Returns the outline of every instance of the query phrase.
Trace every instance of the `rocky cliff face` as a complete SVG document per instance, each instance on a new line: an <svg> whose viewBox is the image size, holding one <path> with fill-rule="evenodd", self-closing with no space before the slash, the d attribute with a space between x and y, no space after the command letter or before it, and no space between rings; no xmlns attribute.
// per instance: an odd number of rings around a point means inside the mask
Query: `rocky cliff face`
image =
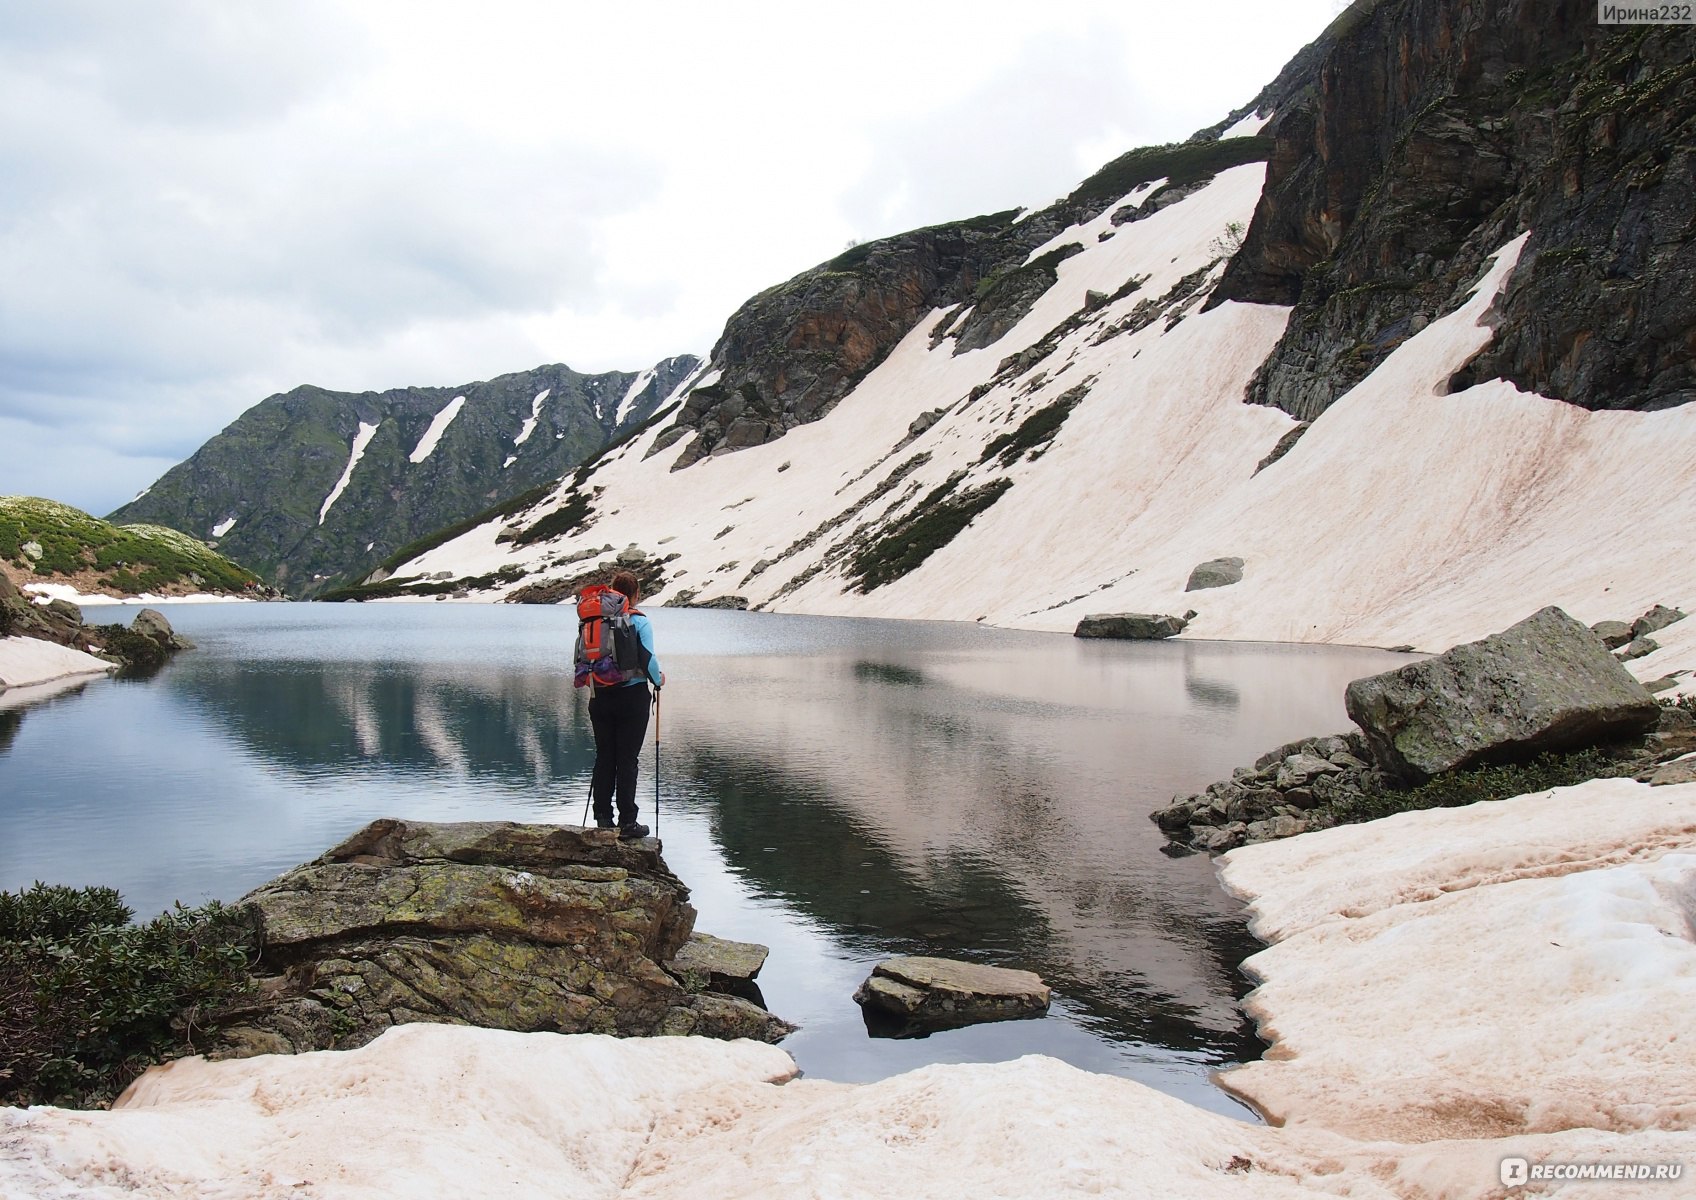
<svg viewBox="0 0 1696 1200"><path fill-rule="evenodd" d="M1257 138L1212 139L1204 133L1201 142L1138 149L1110 162L1063 199L1038 212L1009 211L914 231L860 245L749 300L730 318L710 360L715 373L689 394L680 413L646 451L652 455L684 442L671 467L679 471L705 458L771 442L793 428L821 419L892 351L922 317L940 308L949 310L933 329L933 345L953 336L952 353L988 348L1019 323L1057 280L1056 266L1084 247L1071 243L1027 262L1032 252L1069 227L1092 219L1133 188L1160 181L1189 193L1230 167L1265 159L1267 144Z"/></svg>
<svg viewBox="0 0 1696 1200"><path fill-rule="evenodd" d="M825 415L857 382L877 366L920 317L938 307L956 304L999 270L1014 267L1056 227L1044 222L1015 223L1015 210L866 243L749 300L731 317L711 357L718 377L691 392L676 423L655 442L655 452L688 438L672 469L684 468L706 456L761 444Z"/></svg>
<svg viewBox="0 0 1696 1200"><path fill-rule="evenodd" d="M1297 306L1282 340L1250 385L1248 399L1280 408L1305 421L1317 416L1430 319L1454 308L1482 272L1485 258L1519 231L1533 231L1518 271L1497 309L1494 339L1451 382L1456 389L1493 377L1592 409L1658 409L1696 399L1696 246L1691 242L1688 199L1696 185L1696 31L1683 26L1600 26L1595 5L1572 0L1552 5L1503 0L1460 6L1436 0L1384 0L1354 5L1328 33L1306 86L1291 93L1267 131L1272 141L1267 184L1244 244L1212 297Z"/></svg>
<svg viewBox="0 0 1696 1200"><path fill-rule="evenodd" d="M339 582L355 582L390 554L425 534L479 513L498 501L557 478L601 447L644 422L700 363L687 355L664 360L640 374L617 371L588 377L557 364L454 388L401 388L378 393L343 393L306 385L260 402L112 518L156 522L203 537L295 597L311 596Z"/></svg>

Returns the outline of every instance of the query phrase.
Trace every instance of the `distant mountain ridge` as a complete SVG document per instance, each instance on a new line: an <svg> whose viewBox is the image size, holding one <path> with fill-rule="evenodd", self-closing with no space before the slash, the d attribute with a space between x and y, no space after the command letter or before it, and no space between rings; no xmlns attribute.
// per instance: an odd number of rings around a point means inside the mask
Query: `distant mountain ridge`
<svg viewBox="0 0 1696 1200"><path fill-rule="evenodd" d="M482 511L494 503L560 477L588 456L642 424L701 365L698 357L685 355L667 358L644 371L584 375L558 363L456 387L411 387L351 394L305 385L259 402L133 501L110 514L114 522L153 522L202 538L292 596L303 597L362 578L387 556L423 535Z"/></svg>

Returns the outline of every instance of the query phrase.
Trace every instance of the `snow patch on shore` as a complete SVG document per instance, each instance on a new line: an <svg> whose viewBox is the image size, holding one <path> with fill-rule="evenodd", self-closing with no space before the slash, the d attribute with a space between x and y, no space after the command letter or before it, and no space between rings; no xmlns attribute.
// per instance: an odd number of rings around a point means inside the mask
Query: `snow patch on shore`
<svg viewBox="0 0 1696 1200"><path fill-rule="evenodd" d="M17 636L0 637L0 690L45 684L63 679L104 674L116 669L112 663L80 650L36 638Z"/></svg>
<svg viewBox="0 0 1696 1200"><path fill-rule="evenodd" d="M1251 902L1258 932L1281 939L1244 965L1259 984L1244 1003L1273 1045L1263 1060L1229 1071L1223 1083L1279 1122L1401 1142L1561 1133L1576 1129L1632 1135L1645 1130L1682 1131L1684 1157L1696 1151L1696 1040L1684 1037L1696 1014L1696 783L1653 788L1626 780L1601 780L1503 802L1408 814L1233 851L1224 859L1223 882Z"/></svg>
<svg viewBox="0 0 1696 1200"><path fill-rule="evenodd" d="M37 603L46 603L54 599L63 599L76 604L80 607L142 604L149 605L172 604L245 603L255 602L253 597L244 595L200 593L181 595L167 595L145 592L129 596L114 596L101 593L84 594L69 584L45 583L26 583L19 589L31 596Z"/></svg>

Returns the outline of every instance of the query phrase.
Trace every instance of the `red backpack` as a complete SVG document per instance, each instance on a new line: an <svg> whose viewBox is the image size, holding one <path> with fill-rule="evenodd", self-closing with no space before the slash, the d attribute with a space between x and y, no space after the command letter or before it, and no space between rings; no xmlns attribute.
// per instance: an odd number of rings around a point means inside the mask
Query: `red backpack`
<svg viewBox="0 0 1696 1200"><path fill-rule="evenodd" d="M580 687L593 683L607 686L648 679L648 654L630 618L641 612L629 606L625 595L608 586L597 584L584 588L578 599L579 630L575 648L574 685Z"/></svg>

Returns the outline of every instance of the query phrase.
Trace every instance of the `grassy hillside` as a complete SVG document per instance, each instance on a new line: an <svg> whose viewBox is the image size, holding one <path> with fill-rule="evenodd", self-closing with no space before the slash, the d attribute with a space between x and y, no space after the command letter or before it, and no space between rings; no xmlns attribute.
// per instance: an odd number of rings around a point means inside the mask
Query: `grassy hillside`
<svg viewBox="0 0 1696 1200"><path fill-rule="evenodd" d="M38 497L4 496L0 498L0 562L17 583L54 582L73 584L82 592L127 595L140 593L245 592L258 588L258 577L195 539L169 528L146 524L115 525L68 505Z"/></svg>

